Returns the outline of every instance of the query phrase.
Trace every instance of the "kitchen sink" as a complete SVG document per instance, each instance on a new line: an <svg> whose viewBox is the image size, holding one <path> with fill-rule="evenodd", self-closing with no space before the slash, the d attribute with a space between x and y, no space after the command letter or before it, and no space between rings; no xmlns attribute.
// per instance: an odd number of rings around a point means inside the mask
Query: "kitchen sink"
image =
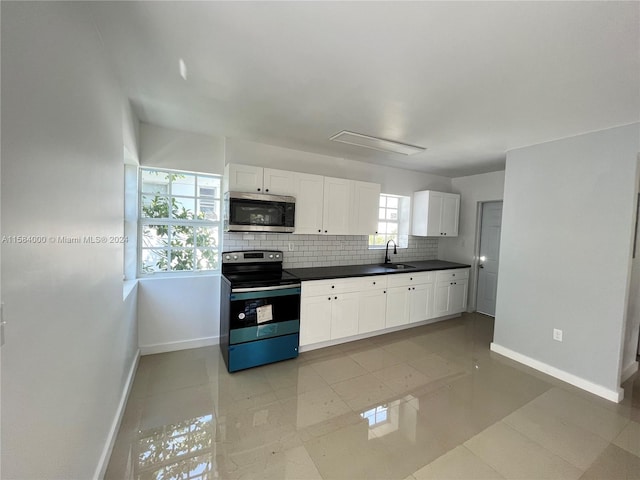
<svg viewBox="0 0 640 480"><path fill-rule="evenodd" d="M386 268L398 270L407 269L413 269L417 267L411 265L399 263L389 263L385 264L380 265Z"/></svg>

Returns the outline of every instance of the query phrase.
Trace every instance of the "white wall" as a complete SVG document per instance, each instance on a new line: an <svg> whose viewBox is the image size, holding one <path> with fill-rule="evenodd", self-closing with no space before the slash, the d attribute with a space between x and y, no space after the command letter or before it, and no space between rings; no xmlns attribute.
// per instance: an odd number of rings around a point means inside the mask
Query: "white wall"
<svg viewBox="0 0 640 480"><path fill-rule="evenodd" d="M477 265L475 255L476 232L478 217L478 206L480 202L503 200L505 171L499 171L483 174L454 178L452 180L452 192L461 194L459 225L459 233L457 237L440 238L438 258L450 261L473 265L470 273L468 307L469 312L475 310L476 302L475 292L477 277Z"/></svg>
<svg viewBox="0 0 640 480"><path fill-rule="evenodd" d="M165 128L145 123L140 123L140 147L141 165L153 167L174 169L222 175L224 171L224 137L212 135L204 135Z"/></svg>
<svg viewBox="0 0 640 480"><path fill-rule="evenodd" d="M140 348L142 355L215 344L219 342L220 278L217 274L173 278L139 279L139 292L138 307Z"/></svg>
<svg viewBox="0 0 640 480"><path fill-rule="evenodd" d="M521 360L608 398L618 397L631 262L631 243L635 207L637 154L640 150L639 123L515 150L507 154L497 306L493 348L517 356ZM551 334L554 327L564 331L564 342L553 341Z"/></svg>
<svg viewBox="0 0 640 480"><path fill-rule="evenodd" d="M93 478L105 458L129 374L137 356L135 313L135 292L124 303L122 295L123 248L121 244L59 244L49 238L58 236L119 235L123 228L123 99L104 57L100 39L82 4L55 2L2 2L2 229L4 235L44 235L48 243L2 244L2 290L8 324L6 342L2 350L2 478Z"/></svg>

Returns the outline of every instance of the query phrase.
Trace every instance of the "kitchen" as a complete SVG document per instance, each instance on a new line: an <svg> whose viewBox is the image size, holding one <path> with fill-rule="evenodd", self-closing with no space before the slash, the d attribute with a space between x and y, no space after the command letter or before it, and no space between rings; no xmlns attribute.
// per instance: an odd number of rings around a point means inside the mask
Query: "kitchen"
<svg viewBox="0 0 640 480"><path fill-rule="evenodd" d="M478 202L504 200L498 306L492 347L496 352L615 402L622 401L622 379L636 370L638 307L637 257L631 258L637 194L638 115L636 3L557 5L548 13L528 5L527 16L550 28L550 36L538 38L540 52L560 54L556 43L567 45L569 55L559 58L541 53L536 64L507 50L490 71L480 67L502 45L517 45L500 36L488 38L487 50L468 60L469 70L455 70L454 57L432 55L455 88L440 104L430 103L437 118L420 126L419 131L433 131L442 123L451 133L443 136L452 144L471 143L443 163L471 157L487 146L464 133L474 125L486 125L477 138L488 138L496 123L479 117L498 110L505 121L499 124L513 141L489 146L502 154L488 159L486 170L446 174L365 161L355 147L340 155L266 142L266 131L245 139L234 129L223 136L201 131L203 105L222 107L234 95L223 78L212 78L221 97L195 98L184 92L176 98L157 83L132 108L106 43L139 59L154 59L148 38L173 38L158 12L145 12L140 4L123 17L113 4L25 4L2 2L2 134L2 235L114 235L124 229L123 142L129 164L223 175L226 164L250 165L381 184L381 192L410 197L417 191L429 190L461 194L459 237L433 240L409 240L409 249L398 249L397 262L434 258L473 265ZM104 473L138 359L163 351L212 346L218 329L205 319L220 308L213 292L219 290L219 276L190 276L122 282L126 254L121 245L20 245L2 244L2 293L6 343L2 347L2 477L100 478ZM334 110L349 98L376 109L376 92L386 90L382 84L363 91L356 82L344 86L335 102L312 97L273 113L258 108L254 117L264 126L296 112ZM344 248L383 263L383 252L370 253L363 238L301 238L286 233L282 249L287 260L290 242L295 255L317 245L324 251ZM278 36L279 21L251 29L252 22L272 18L265 10L247 16L248 3L231 14L226 25L242 24L245 18L259 45L272 35L279 49L290 43ZM277 93L294 95L302 85L320 89L324 79L365 67L360 62L340 71L328 55L325 74L306 79L301 68L295 82L282 82ZM170 99L188 106L191 116L173 110L168 118L184 117L184 126L137 121L142 111L155 115ZM268 237L227 234L221 244L231 247L276 247ZM265 66L260 54L228 48L222 50L261 66L264 82L287 62ZM520 13L492 12L484 20L509 18L508 36L525 30ZM183 44L166 49L172 59L162 65L173 72L167 83L183 82L177 70ZM447 113L476 98L482 99L462 122L447 124ZM140 15L147 27L139 45L121 31ZM538 119L536 138L510 127L529 117ZM486 39L462 11L459 28ZM397 119L402 106L388 99L386 118ZM390 12L367 5L375 21L383 21ZM195 4L171 15L184 24ZM548 81L534 72L555 71L561 80ZM447 29L429 24L436 38L448 38ZM372 130L356 120L338 129ZM571 34L586 45L573 57ZM184 58L195 82L198 78L194 60ZM553 341L552 329L564 329L564 342ZM530 89L532 102L524 105L520 88ZM562 75L563 61L580 73ZM385 136L416 142L390 129ZM374 115L367 107L357 113L361 119ZM326 48L339 52L341 46L330 40ZM395 409L406 416L410 401ZM577 117L578 105L585 109L582 124ZM96 23L113 29L96 33ZM371 78L380 78L379 69L371 68ZM320 12L300 13L307 20ZM206 79L193 87L208 89ZM505 104L497 101L506 87ZM596 9L613 8L610 16ZM302 114L301 126L312 121ZM391 64L399 72L404 65Z"/></svg>

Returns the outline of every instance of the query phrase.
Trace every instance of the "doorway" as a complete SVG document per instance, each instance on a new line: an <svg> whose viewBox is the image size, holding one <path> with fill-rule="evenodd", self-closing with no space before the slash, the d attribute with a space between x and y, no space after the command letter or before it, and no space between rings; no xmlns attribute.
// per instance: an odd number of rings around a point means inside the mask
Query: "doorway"
<svg viewBox="0 0 640 480"><path fill-rule="evenodd" d="M480 207L479 249L477 257L478 262L476 310L480 313L495 317L497 287L499 264L499 256L503 201L483 202Z"/></svg>

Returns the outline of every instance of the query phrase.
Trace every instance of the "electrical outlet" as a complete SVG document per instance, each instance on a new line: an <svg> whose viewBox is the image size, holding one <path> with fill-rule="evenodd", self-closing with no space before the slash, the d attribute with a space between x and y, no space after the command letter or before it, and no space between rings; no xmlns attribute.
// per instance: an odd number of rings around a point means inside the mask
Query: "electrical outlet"
<svg viewBox="0 0 640 480"><path fill-rule="evenodd" d="M553 332L553 339L557 341L562 342L563 340L563 331L559 329L555 329L554 327Z"/></svg>
<svg viewBox="0 0 640 480"><path fill-rule="evenodd" d="M288 251L292 252L293 250L294 252L294 244L293 242L289 242L288 245Z"/></svg>

